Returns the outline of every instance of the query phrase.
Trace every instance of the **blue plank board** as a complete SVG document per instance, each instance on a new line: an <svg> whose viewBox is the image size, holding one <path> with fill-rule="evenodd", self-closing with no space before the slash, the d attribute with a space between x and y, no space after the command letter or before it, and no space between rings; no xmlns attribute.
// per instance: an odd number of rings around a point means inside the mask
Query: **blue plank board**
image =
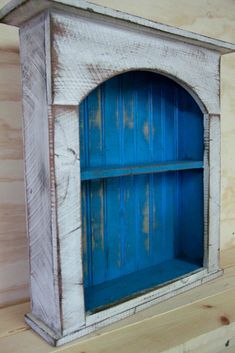
<svg viewBox="0 0 235 353"><path fill-rule="evenodd" d="M183 258L181 275L194 270L191 266L201 267L203 263L203 155L204 146L203 114L189 93L175 82L163 76L151 72L133 71L115 77L105 82L96 89L81 103L79 111L80 129L80 147L82 190L83 270L87 311L111 303L124 297L143 290L178 276L174 269L174 261ZM167 275L162 276L149 269L168 263ZM135 282L130 280L129 289L121 290L123 279L134 275ZM118 299L113 298L109 290L105 294L105 290L112 281L116 281L112 291L119 291L116 295ZM143 270L150 279L143 279L139 274Z"/></svg>
<svg viewBox="0 0 235 353"><path fill-rule="evenodd" d="M172 259L155 266L150 267L144 270L135 272L124 276L120 278L105 282L96 286L93 286L86 290L85 295L85 302L87 310L92 312L101 310L105 306L111 303L117 303L125 299L129 299L137 294L146 292L146 289L154 289L165 283L176 279L191 272L196 271L200 268L197 264L186 261L182 259ZM96 297L96 301L94 303L94 296Z"/></svg>
<svg viewBox="0 0 235 353"><path fill-rule="evenodd" d="M110 168L106 167L101 169L101 168L86 169L81 171L81 181L88 180L104 178L123 176L142 174L146 174L166 172L179 170L196 169L202 169L204 164L203 165L203 161L171 161L173 162L155 164L135 166L127 166L114 168Z"/></svg>

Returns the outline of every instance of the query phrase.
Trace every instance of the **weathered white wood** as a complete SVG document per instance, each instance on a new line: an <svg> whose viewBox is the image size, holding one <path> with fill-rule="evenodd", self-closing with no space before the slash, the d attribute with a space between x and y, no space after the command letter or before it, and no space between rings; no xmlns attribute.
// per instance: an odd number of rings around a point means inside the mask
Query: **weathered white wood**
<svg viewBox="0 0 235 353"><path fill-rule="evenodd" d="M220 115L211 115L209 118L210 133L209 146L209 169L210 177L209 200L209 223L208 246L209 250L208 265L208 271L217 271L219 264L220 237L220 176Z"/></svg>
<svg viewBox="0 0 235 353"><path fill-rule="evenodd" d="M63 334L65 335L76 330L85 324L85 313L83 289L82 246L81 224L80 179L79 133L79 123L77 107L60 107L54 106L52 111L54 126L54 148L55 170L56 196L57 220L57 233L59 245L61 292L61 300L62 322Z"/></svg>
<svg viewBox="0 0 235 353"><path fill-rule="evenodd" d="M48 108L47 103L45 45L45 13L21 29L20 34L21 58L22 70L23 91L24 139L25 153L24 157L25 161L25 168L27 211L30 263L30 279L32 312L34 316L41 320L57 332L61 332L59 295L57 257L57 246L56 237L53 238L56 228L54 220L55 206L53 208L53 185L52 181L53 173L53 166L50 159L50 140L49 142L50 129L48 121Z"/></svg>
<svg viewBox="0 0 235 353"><path fill-rule="evenodd" d="M73 340L93 332L98 329L102 328L115 322L129 317L130 316L155 304L171 298L177 294L183 293L219 276L223 273L220 271L210 275L207 274L207 271L201 271L185 279L185 283L177 280L174 284L170 284L163 289L164 294L161 295L158 291L150 292L154 299L149 301L145 300L144 304L140 305L141 297L136 299L136 306L133 306L134 300L130 300L130 301L112 308L93 315L87 316L86 326L68 335L64 335L63 337L59 337L51 330L39 320L35 319L32 315L28 314L26 320L29 325L49 343L56 346L60 346ZM150 296L146 294L145 299L149 298Z"/></svg>
<svg viewBox="0 0 235 353"><path fill-rule="evenodd" d="M45 50L50 47L46 41L48 34L44 32L48 25L48 15L43 15L21 29L21 52L24 90L23 94L25 129L25 154L28 213L31 273L32 307L32 313L34 317L42 321L54 330L56 335L66 334L75 330L84 324L84 311L81 256L81 228L79 183L80 182L79 143L77 107L55 107L51 109L48 105L47 91L50 86L50 68ZM77 188L79 192L74 192Z"/></svg>
<svg viewBox="0 0 235 353"><path fill-rule="evenodd" d="M219 53L203 48L161 37L145 31L135 30L130 30L118 24L106 22L85 17L52 13L52 39L53 43L52 60L52 70L53 104L70 105L78 104L84 97L98 85L112 76L126 71L144 68L144 69L162 73L173 78L185 87L194 97L205 113L209 112L215 114L219 114Z"/></svg>
<svg viewBox="0 0 235 353"><path fill-rule="evenodd" d="M159 34L164 36L165 35L176 40L219 51L222 55L235 50L235 44L230 43L205 36L167 25L155 22L139 17L101 6L85 0L12 0L4 6L0 12L0 21L9 24L19 26L24 22L38 14L42 11L48 9L58 9L67 12L78 14L84 11L89 13L93 13L97 15L107 16L111 19L126 21L126 26L128 23L135 24L155 30Z"/></svg>
<svg viewBox="0 0 235 353"><path fill-rule="evenodd" d="M209 193L210 180L209 167L209 116L208 114L204 114L204 153L203 160L204 164L203 177L203 185L204 191L203 195L204 199L204 252L203 263L204 267L208 267L208 258L209 254L208 241L209 219L209 197L208 199Z"/></svg>

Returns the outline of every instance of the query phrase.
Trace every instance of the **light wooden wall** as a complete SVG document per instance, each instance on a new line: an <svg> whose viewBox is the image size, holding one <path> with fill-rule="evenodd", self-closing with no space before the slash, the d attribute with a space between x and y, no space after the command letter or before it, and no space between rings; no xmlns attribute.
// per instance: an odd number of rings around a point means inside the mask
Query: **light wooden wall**
<svg viewBox="0 0 235 353"><path fill-rule="evenodd" d="M0 304L22 299L28 296L28 290L27 281L28 275L27 252L24 197L23 172L23 149L21 128L20 75L18 41L18 30L4 25L0 25Z"/></svg>
<svg viewBox="0 0 235 353"><path fill-rule="evenodd" d="M23 175L21 124L20 83L19 50L18 45L18 29L0 24L0 31L0 305L4 305L8 302L22 300L28 297L28 275L27 248ZM92 2L117 9L160 22L235 43L235 0L137 0L92 0ZM221 245L222 249L235 246L235 96L235 54L230 54L222 59L222 88L221 93L222 115L222 198L221 221ZM10 0L0 0L1 7Z"/></svg>

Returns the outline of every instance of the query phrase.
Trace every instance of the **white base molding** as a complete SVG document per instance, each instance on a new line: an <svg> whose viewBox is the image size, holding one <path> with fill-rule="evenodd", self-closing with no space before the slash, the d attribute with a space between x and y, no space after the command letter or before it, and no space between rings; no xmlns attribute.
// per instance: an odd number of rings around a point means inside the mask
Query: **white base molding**
<svg viewBox="0 0 235 353"><path fill-rule="evenodd" d="M192 274L189 275L189 277L185 277L181 280L176 281L176 282L163 287L166 288L174 285L179 287L173 291L169 287L169 290L164 294L152 300L147 303L145 303L144 308L135 307L133 310L128 310L120 313L120 315L114 314L114 316L103 319L100 322L85 326L85 327L78 330L67 335L61 336L56 335L52 330L41 321L34 317L34 315L30 314L25 315L25 320L28 325L43 338L50 344L54 346L60 346L73 340L77 339L81 337L89 334L96 330L133 315L133 311L136 313L153 305L153 300L155 305L174 296L183 293L214 279L223 275L223 270L216 271L215 273L208 274L205 270L197 271L194 276L195 280L192 282ZM185 284L182 286L182 281L186 281L190 279L190 284ZM201 279L197 277L201 275Z"/></svg>

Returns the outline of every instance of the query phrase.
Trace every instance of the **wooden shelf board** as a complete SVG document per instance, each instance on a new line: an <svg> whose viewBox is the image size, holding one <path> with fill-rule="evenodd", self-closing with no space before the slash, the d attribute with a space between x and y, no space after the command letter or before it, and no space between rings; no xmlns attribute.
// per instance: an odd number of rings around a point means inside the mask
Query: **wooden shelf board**
<svg viewBox="0 0 235 353"><path fill-rule="evenodd" d="M88 336L64 346L56 348L51 347L32 331L24 322L23 316L29 309L29 303L24 303L1 309L0 320L0 341L1 353L50 353L54 352L75 353L106 353L110 352L115 353L119 352L132 353L156 352L175 353L189 352L212 353L235 352L235 248L222 252L221 263L225 270L224 276L203 285L138 313L134 316L127 318Z"/></svg>
<svg viewBox="0 0 235 353"><path fill-rule="evenodd" d="M125 298L135 297L137 293L143 293L163 284L180 278L195 271L204 269L198 264L187 261L189 260L174 258L176 259L170 259L161 263L133 273L130 273L121 277L92 286L85 288L85 296L86 310L92 312L99 311L106 306L110 304L119 303Z"/></svg>
<svg viewBox="0 0 235 353"><path fill-rule="evenodd" d="M202 169L204 164L203 161L172 161L163 163L146 165L134 166L121 166L113 168L113 167L94 168L86 169L81 171L81 179L82 181L113 177L127 176L136 175L157 173L170 172L189 170Z"/></svg>

